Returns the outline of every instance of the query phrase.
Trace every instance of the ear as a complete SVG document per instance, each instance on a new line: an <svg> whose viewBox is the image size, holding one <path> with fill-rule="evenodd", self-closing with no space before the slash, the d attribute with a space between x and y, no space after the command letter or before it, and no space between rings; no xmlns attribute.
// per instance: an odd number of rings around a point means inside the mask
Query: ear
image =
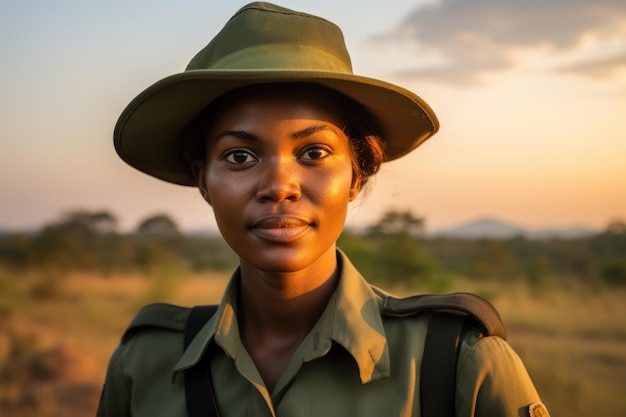
<svg viewBox="0 0 626 417"><path fill-rule="evenodd" d="M191 168L193 175L196 180L197 185L200 193L204 200L211 206L211 201L206 182L206 165L198 162L191 163Z"/></svg>
<svg viewBox="0 0 626 417"><path fill-rule="evenodd" d="M361 189L363 184L356 174L353 173L352 182L349 193L349 200L350 202L356 199Z"/></svg>

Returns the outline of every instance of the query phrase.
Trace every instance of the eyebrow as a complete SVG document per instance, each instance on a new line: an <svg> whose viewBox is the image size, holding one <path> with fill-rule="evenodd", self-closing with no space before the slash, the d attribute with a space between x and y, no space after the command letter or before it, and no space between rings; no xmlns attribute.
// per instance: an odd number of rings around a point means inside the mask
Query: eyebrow
<svg viewBox="0 0 626 417"><path fill-rule="evenodd" d="M337 136L337 134L334 129L326 125L313 125L294 133L290 136L294 139L299 139L307 137L319 132L323 131L327 131L331 132ZM246 131L238 130L226 130L218 134L215 138L215 142L226 136L231 136L240 139L252 141L260 141L258 136Z"/></svg>
<svg viewBox="0 0 626 417"><path fill-rule="evenodd" d="M298 139L312 135L318 132L324 131L328 131L331 132L337 136L337 134L334 129L333 129L326 125L314 125L306 128L300 131L294 133L292 136L294 139Z"/></svg>
<svg viewBox="0 0 626 417"><path fill-rule="evenodd" d="M223 138L223 137L230 136L235 137L241 139L255 141L259 141L259 138L257 136L245 131L235 130L225 130L219 134L215 137L215 141L217 141Z"/></svg>

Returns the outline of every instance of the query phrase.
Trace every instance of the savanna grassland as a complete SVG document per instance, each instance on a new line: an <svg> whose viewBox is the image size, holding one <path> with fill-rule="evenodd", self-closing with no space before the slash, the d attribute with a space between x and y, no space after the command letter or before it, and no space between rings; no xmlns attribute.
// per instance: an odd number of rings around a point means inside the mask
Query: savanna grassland
<svg viewBox="0 0 626 417"><path fill-rule="evenodd" d="M218 239L181 237L169 223L134 235L118 235L109 228L78 227L61 223L37 235L17 235L0 238L0 415L15 417L84 417L94 415L109 357L119 341L120 335L140 307L150 302L169 302L187 306L218 302L236 260ZM393 229L377 228L363 234L344 233L339 244L366 277L376 277L374 284L399 295L412 293L470 291L486 297L498 308L507 326L509 342L521 356L553 417L584 415L615 417L626 415L626 277L626 228L615 227L596 237L575 241L530 242L520 238L507 241L430 240L406 232L417 225L410 217Z"/></svg>
<svg viewBox="0 0 626 417"><path fill-rule="evenodd" d="M19 417L64 415L61 410L72 409L72 405L63 403L64 397L47 394L45 389L23 401L19 398L30 385L7 371L11 364L50 350L59 346L70 347L93 361L80 359L75 365L98 395L108 358L118 342L121 334L138 308L148 302L161 301L187 305L217 302L225 285L227 275L210 273L173 276L172 270L153 280L140 276L104 276L75 274L45 290L47 277L37 274L30 274L15 280L4 270L0 279L0 307L1 311L0 356L4 377L0 385L1 415ZM626 290L589 292L580 288L556 289L536 293L523 286L509 284L505 285L479 286L462 280L450 290L474 291L488 296L500 311L507 326L510 342L521 356L553 416L592 415L615 417L626 415L626 400L622 394L626 383ZM85 416L94 415L94 411L84 406ZM69 413L76 417L83 415Z"/></svg>

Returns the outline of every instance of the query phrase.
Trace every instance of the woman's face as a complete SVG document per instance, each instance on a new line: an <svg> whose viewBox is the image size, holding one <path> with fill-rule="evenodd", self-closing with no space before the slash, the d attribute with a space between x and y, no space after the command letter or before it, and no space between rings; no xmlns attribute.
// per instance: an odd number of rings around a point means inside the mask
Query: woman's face
<svg viewBox="0 0 626 417"><path fill-rule="evenodd" d="M217 223L224 238L245 264L267 272L297 272L335 259L335 243L344 226L348 203L358 195L359 184L353 175L350 149L347 136L341 131L344 124L338 98L335 94L317 87L280 85L250 87L233 93L221 100L213 114L207 137L207 161L200 173L200 190L206 200L212 205Z"/></svg>

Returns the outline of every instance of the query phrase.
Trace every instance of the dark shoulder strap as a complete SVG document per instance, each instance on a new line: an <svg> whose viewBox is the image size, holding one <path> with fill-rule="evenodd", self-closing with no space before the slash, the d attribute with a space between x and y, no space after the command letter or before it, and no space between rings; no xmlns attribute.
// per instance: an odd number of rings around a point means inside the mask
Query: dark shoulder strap
<svg viewBox="0 0 626 417"><path fill-rule="evenodd" d="M206 352L198 364L184 371L185 379L185 391L188 417L219 417L219 412L215 398L209 366L210 355ZM197 306L192 309L189 315L185 329L184 338L184 348L186 349L198 332L215 313L218 307L214 305L207 306Z"/></svg>
<svg viewBox="0 0 626 417"><path fill-rule="evenodd" d="M386 315L397 316L407 316L425 312L448 312L470 316L481 326L487 335L492 336L496 336L506 339L506 331L500 315L492 304L485 299L475 294L467 293L452 293L450 294L429 294L417 295L405 298L397 298L389 297L386 302L381 313Z"/></svg>
<svg viewBox="0 0 626 417"><path fill-rule="evenodd" d="M145 306L141 309L134 318L122 336L122 343L126 342L135 334L143 329L152 328L158 328L180 332L184 331L188 316L190 312L189 308L163 303L156 303Z"/></svg>
<svg viewBox="0 0 626 417"><path fill-rule="evenodd" d="M430 322L424 347L420 377L420 393L422 417L455 417L456 366L461 333L468 316L453 314L435 313Z"/></svg>
<svg viewBox="0 0 626 417"><path fill-rule="evenodd" d="M393 316L407 316L426 312L432 315L425 342L420 377L420 394L422 417L451 417L455 416L456 366L462 331L466 323L480 326L487 336L495 336L506 339L506 330L499 314L493 305L480 296L469 293L454 293L450 294L433 294L419 295L401 299L388 298L382 313Z"/></svg>
<svg viewBox="0 0 626 417"><path fill-rule="evenodd" d="M184 329L184 348L186 349L199 331L217 311L218 305L202 305L193 307L190 312Z"/></svg>

